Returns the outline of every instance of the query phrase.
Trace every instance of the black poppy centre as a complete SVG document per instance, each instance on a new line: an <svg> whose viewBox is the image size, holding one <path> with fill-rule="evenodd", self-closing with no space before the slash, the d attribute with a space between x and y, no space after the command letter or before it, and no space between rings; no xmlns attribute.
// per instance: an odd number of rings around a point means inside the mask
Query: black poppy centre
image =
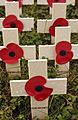
<svg viewBox="0 0 78 120"><path fill-rule="evenodd" d="M19 1L17 0L12 0L15 1Z"/></svg>
<svg viewBox="0 0 78 120"><path fill-rule="evenodd" d="M66 51L65 50L61 50L60 53L61 56L65 56L66 55Z"/></svg>
<svg viewBox="0 0 78 120"><path fill-rule="evenodd" d="M11 23L10 26L11 28L15 28L16 26L16 24L15 23Z"/></svg>
<svg viewBox="0 0 78 120"><path fill-rule="evenodd" d="M63 25L58 24L57 27L61 27Z"/></svg>
<svg viewBox="0 0 78 120"><path fill-rule="evenodd" d="M9 52L9 56L12 57L16 56L15 55L15 52L11 51L13 52Z"/></svg>
<svg viewBox="0 0 78 120"><path fill-rule="evenodd" d="M60 0L55 0L57 2Z"/></svg>
<svg viewBox="0 0 78 120"><path fill-rule="evenodd" d="M37 92L41 92L43 90L42 86L38 85L40 86L36 86L35 89Z"/></svg>

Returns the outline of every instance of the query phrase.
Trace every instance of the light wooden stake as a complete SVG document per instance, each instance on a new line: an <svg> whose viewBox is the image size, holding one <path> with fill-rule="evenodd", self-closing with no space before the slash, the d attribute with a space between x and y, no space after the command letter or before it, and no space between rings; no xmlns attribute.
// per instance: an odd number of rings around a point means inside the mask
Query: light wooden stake
<svg viewBox="0 0 78 120"><path fill-rule="evenodd" d="M61 78L47 79L47 60L39 59L41 60L29 60L28 64L29 72L29 78L33 77L34 76L40 75L46 78L47 80L47 82L45 86L52 88L53 88L53 92L52 95L55 94L66 94L67 88L67 78ZM31 99L31 109L32 117L33 119L36 115L38 117L36 118L42 119L46 116L48 115L48 97L46 100L42 101L36 101L32 96ZM11 92L11 96L28 96L26 93L25 88L24 90L25 86L25 85L27 81L28 80L11 80L10 82Z"/></svg>
<svg viewBox="0 0 78 120"><path fill-rule="evenodd" d="M55 46L58 42L62 41L66 41L70 42L71 34L71 27L67 26L69 27L56 27L55 30L55 44L53 45L39 45L39 59L43 58L44 57L49 59L50 60L55 60L56 59ZM73 53L73 58L71 59L77 59L78 57L78 53L77 55L78 51L78 44L71 44L72 46L72 50L71 50ZM61 72L65 71L69 71L69 63L61 65L59 65L59 71L63 71Z"/></svg>
<svg viewBox="0 0 78 120"><path fill-rule="evenodd" d="M20 18L19 10L19 6L18 2L6 2L5 4L5 8L6 16L10 15L14 15L17 16L17 20L18 19L22 22L24 26L23 31L32 31L32 28L34 28L34 18L28 18L30 17L24 18ZM2 23L4 19L5 18L0 18L0 30L1 32L3 27Z"/></svg>
<svg viewBox="0 0 78 120"><path fill-rule="evenodd" d="M40 33L49 33L49 29L50 27L57 18L66 18L66 8L67 4L65 3L53 3L52 12L52 19L41 19L37 20L37 32ZM71 33L77 33L78 31L78 26L77 28L78 24L78 19L67 19L68 22L70 27L71 27ZM55 39L55 37L51 36L51 43L54 43Z"/></svg>
<svg viewBox="0 0 78 120"><path fill-rule="evenodd" d="M5 46L10 43L15 43L19 45L19 40L18 33L18 29L17 28L11 29L13 28L6 28L8 29L4 28L3 29L2 33L3 35L3 44L4 46L0 47L2 50L3 47L7 47ZM24 52L24 56L26 60L35 59L36 59L36 49L35 45L27 46L26 44L25 46L21 46ZM6 70L9 72L20 72L20 60L18 63L14 64L6 64Z"/></svg>

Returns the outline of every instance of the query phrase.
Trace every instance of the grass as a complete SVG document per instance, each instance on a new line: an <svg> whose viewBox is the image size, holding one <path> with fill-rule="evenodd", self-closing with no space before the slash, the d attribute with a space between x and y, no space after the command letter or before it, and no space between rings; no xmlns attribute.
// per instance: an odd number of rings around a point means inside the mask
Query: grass
<svg viewBox="0 0 78 120"><path fill-rule="evenodd" d="M16 75L12 77L10 76L9 78L8 74L5 69L5 64L2 62L0 62L0 119L3 120L31 120L30 102L30 98L28 97L11 97L10 92L10 88L9 81L12 79L18 80L19 79L28 79L28 69L27 67L28 61L22 60L22 58L20 62L21 64L21 77L17 75ZM78 60L72 60L70 63L70 68L69 72L68 81L67 94L65 95L54 95L49 97L49 116L47 116L43 119L46 120L78 120ZM23 14L20 16L23 17L27 17L27 16L36 18L35 19L35 28L31 31L33 32L24 32L20 33L20 45L36 45L38 48L38 45L42 44L43 45L47 44L51 44L50 35L48 34L39 34L35 31L37 31L36 27L37 19L41 18L42 19L48 19L52 17L49 14L49 10L48 6L37 6L36 1L35 4L32 6L23 6ZM67 18L70 19L78 19L78 5L76 0L76 6L69 5L67 8ZM59 75L57 70L58 66L55 69L54 65L54 61L52 61L48 60L48 76L49 78L60 77L62 76L63 78L63 74L61 75ZM76 34L73 33L71 36L71 42L75 44L77 44L78 42L78 33ZM4 7L0 7L0 17L5 17L5 9ZM1 32L0 35L0 45L3 45L2 34ZM34 120L38 120L35 116ZM37 57L38 59L38 54Z"/></svg>

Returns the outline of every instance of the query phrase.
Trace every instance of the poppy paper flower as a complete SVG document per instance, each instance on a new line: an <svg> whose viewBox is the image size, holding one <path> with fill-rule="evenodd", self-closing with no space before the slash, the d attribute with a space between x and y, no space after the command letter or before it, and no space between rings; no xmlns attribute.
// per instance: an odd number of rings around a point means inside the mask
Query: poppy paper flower
<svg viewBox="0 0 78 120"><path fill-rule="evenodd" d="M47 0L48 3L51 8L52 6L52 4L55 3L65 3L67 1L65 0Z"/></svg>
<svg viewBox="0 0 78 120"><path fill-rule="evenodd" d="M25 89L27 94L34 97L37 101L42 101L49 97L53 90L54 89L46 87L43 85L47 82L45 78L41 76L36 76L31 78L30 78L27 83L26 82Z"/></svg>
<svg viewBox="0 0 78 120"><path fill-rule="evenodd" d="M19 7L22 7L22 1L24 0L8 0L6 1L10 2L14 1L19 2Z"/></svg>
<svg viewBox="0 0 78 120"><path fill-rule="evenodd" d="M13 43L9 43L6 47L7 48L3 48L0 52L0 56L3 61L4 62L8 64L13 64L17 63L19 58L23 57L24 52L23 52L22 48L17 45L18 44Z"/></svg>
<svg viewBox="0 0 78 120"><path fill-rule="evenodd" d="M8 15L3 21L3 27L6 28L18 28L18 30L20 33L23 29L23 24L20 20L19 21L15 15Z"/></svg>
<svg viewBox="0 0 78 120"><path fill-rule="evenodd" d="M49 33L53 36L55 36L55 27L57 27L68 26L68 21L66 19L62 18L59 18L55 20L52 26L50 26L49 31Z"/></svg>
<svg viewBox="0 0 78 120"><path fill-rule="evenodd" d="M62 41L58 43L57 43L55 48L57 56L56 54L56 62L59 64L64 64L68 62L72 59L73 55L73 52L71 50L72 48L71 43L70 43L66 41Z"/></svg>

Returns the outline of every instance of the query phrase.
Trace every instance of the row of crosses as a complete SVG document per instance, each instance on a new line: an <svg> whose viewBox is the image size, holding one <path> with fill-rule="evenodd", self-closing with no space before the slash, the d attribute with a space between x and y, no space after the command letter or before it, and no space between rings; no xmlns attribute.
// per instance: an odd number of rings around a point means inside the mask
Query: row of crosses
<svg viewBox="0 0 78 120"><path fill-rule="evenodd" d="M10 83L11 92L11 96L29 96L25 88L26 84L28 84L28 81L35 76L40 76L44 77L47 81L45 84L45 86L51 89L52 89L52 93L49 95L62 94L66 94L67 92L67 78L52 78L48 79L47 74L47 59L43 59L42 60L43 55L44 57L49 59L50 60L55 60L56 55L55 54L55 46L58 42L63 41L65 41L70 42L71 34L72 33L77 33L78 31L78 20L72 19L68 20L69 26L63 26L59 27L59 26L55 28L55 37L53 36L51 36L51 41L52 45L39 45L39 58L40 59L36 60L36 47L35 45L31 45L19 46L23 49L24 53L24 57L27 61L28 59L28 69L29 79L27 80L11 80ZM50 14L52 14L52 19L48 20L43 19L37 20L37 32L40 33L49 33L49 28L57 18L66 18L66 6L71 3L71 4L75 5L75 0L66 0L66 2L64 3L53 3L52 8L50 8ZM8 2L5 0L1 1L0 0L0 5L5 5L5 10L6 16L13 14L14 15L24 24L24 28L23 31L31 31L32 28L34 28L34 18L23 18L19 17L21 13L19 9L19 3L17 2ZM35 97L30 96L31 98L31 111L32 117L33 119L36 115L38 117L36 118L42 119L46 116L48 115L48 98L42 101L39 101L34 98ZM13 42L17 44L19 44L19 39L18 28L3 28L3 24L2 23L4 19L5 18L0 18L0 31L2 31L3 40L3 44L4 46L0 46L0 49L5 48L3 47L10 43ZM19 73L21 68L16 66L20 66L20 60L15 64L6 64L6 69L8 72L12 72L14 71ZM78 45L76 44L77 45L72 44L72 50L74 54L73 59L77 59L78 58L77 49ZM59 65L59 70L62 71L67 71L69 68L69 63L67 63L63 65ZM23 0L23 5L30 5L34 4L34 2L33 0L27 1L29 0ZM47 5L47 0L38 0L37 3L39 5ZM38 86L36 90L36 92L39 92L41 88L41 90L42 90L41 86Z"/></svg>

